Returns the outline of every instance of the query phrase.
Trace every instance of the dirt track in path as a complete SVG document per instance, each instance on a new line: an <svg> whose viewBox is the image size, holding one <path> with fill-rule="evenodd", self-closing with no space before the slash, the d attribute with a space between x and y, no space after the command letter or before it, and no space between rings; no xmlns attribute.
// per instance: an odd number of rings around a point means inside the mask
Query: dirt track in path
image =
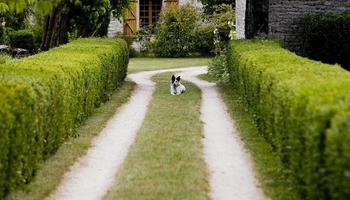
<svg viewBox="0 0 350 200"><path fill-rule="evenodd" d="M241 144L232 121L228 115L217 91L215 84L199 80L195 76L206 72L206 67L193 67L191 68L184 68L141 72L129 75L130 79L137 83L137 88L133 94L129 102L122 107L110 120L100 135L94 139L92 146L89 150L86 155L79 159L77 163L66 174L59 187L49 198L56 200L97 200L102 198L113 183L119 167L127 155L129 147L133 142L145 116L155 88L154 83L150 80L152 76L159 73L177 71L181 75L183 79L193 82L202 90L203 101L201 111L201 116L204 123L204 132L205 137L203 141L206 160L210 174L210 179L211 195L213 199L246 200L264 199L261 191L257 186L254 176L250 160Z"/></svg>
<svg viewBox="0 0 350 200"><path fill-rule="evenodd" d="M205 159L208 166L210 177L209 181L211 190L211 198L217 200L260 200L265 199L263 193L259 187L257 187L258 183L255 179L251 162L249 156L245 150L232 120L226 110L224 103L223 103L215 83L211 83L198 79L197 76L201 74L207 73L206 68L198 68L197 70L185 72L181 76L186 80L192 82L198 86L201 89L202 93L201 118L204 123L204 132L205 138L203 139Z"/></svg>

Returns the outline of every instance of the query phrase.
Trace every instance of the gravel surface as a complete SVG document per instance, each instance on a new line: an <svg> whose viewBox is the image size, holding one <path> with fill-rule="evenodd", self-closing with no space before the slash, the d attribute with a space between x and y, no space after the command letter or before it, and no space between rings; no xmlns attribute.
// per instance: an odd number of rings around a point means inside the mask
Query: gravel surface
<svg viewBox="0 0 350 200"><path fill-rule="evenodd" d="M129 147L133 142L136 136L137 131L141 126L143 121L155 87L153 82L151 81L151 77L156 74L165 72L174 71L192 70L195 68L186 68L182 69L177 69L165 70L142 72L129 75L128 78L137 83L137 87L128 103L122 106L116 114L111 118L102 132L93 140L92 145L85 156L81 157L71 168L65 175L57 190L47 198L50 200L97 200L102 199L105 194L112 185L119 167L126 157Z"/></svg>
<svg viewBox="0 0 350 200"><path fill-rule="evenodd" d="M250 160L241 143L233 123L228 114L217 90L215 84L200 80L195 77L200 74L206 73L206 67L194 67L190 68L183 68L164 70L141 72L127 76L133 81L137 83L137 87L128 103L123 106L110 120L101 134L94 139L92 143L92 147L88 150L87 154L78 160L65 175L59 187L48 199L57 200L97 200L102 199L105 194L114 182L118 169L127 155L129 147L134 141L137 132L143 121L155 87L151 79L153 75L166 72L179 72L183 79L193 82L202 90L202 97L201 117L204 124L204 132L205 138L203 139L205 159L210 173L210 179L211 195L214 200L253 200L264 199L263 194L257 185Z"/></svg>
<svg viewBox="0 0 350 200"><path fill-rule="evenodd" d="M244 148L233 122L229 115L217 89L216 84L201 80L196 77L201 74L207 73L207 68L199 68L195 70L182 73L182 78L196 84L202 91L202 95L201 118L204 123L204 132L205 138L203 139L205 159L210 173L210 178L211 198L217 200L256 200L265 199L262 190L258 187L258 183L255 177L252 165L248 154Z"/></svg>

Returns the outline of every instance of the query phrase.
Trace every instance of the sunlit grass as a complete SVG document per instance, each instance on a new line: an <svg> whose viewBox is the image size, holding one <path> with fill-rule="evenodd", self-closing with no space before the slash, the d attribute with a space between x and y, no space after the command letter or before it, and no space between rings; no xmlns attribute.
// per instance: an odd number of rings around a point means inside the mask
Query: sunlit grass
<svg viewBox="0 0 350 200"><path fill-rule="evenodd" d="M12 60L12 59L13 58L8 55L1 53L0 54L0 64L5 64L7 61Z"/></svg>
<svg viewBox="0 0 350 200"><path fill-rule="evenodd" d="M131 58L130 61L128 69L129 73L140 71L145 71L163 69L175 68L179 67L183 67L200 66L207 65L210 59L211 58L205 57L191 58L167 58L145 57L137 57L135 58Z"/></svg>
<svg viewBox="0 0 350 200"><path fill-rule="evenodd" d="M154 94L148 113L142 126L137 136L136 141L131 147L128 155L120 171L117 176L116 183L104 198L108 200L121 199L134 199L153 200L176 199L183 200L208 199L208 192L209 188L208 184L206 167L203 156L203 149L201 141L202 137L202 125L199 112L201 100L201 94L199 89L193 85L185 82L189 92L179 96L171 96L169 90L169 82L170 74L163 74L154 78L157 83L157 88Z"/></svg>
<svg viewBox="0 0 350 200"><path fill-rule="evenodd" d="M64 173L68 171L70 166L72 166L77 160L79 158L85 154L90 146L92 139L101 132L110 118L114 115L117 110L123 103L127 102L136 84L129 82L125 82L119 89L115 91L111 100L99 108L95 110L94 114L92 114L78 130L76 138L71 138L64 144L60 147L56 154L46 161L41 165L34 180L21 191L15 192L8 197L9 200L38 200L43 199L56 189L63 177Z"/></svg>

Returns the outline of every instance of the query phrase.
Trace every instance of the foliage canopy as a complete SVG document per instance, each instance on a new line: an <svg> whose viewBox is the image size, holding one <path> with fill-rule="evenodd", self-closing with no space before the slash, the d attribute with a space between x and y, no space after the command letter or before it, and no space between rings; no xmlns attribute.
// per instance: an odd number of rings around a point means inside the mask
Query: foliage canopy
<svg viewBox="0 0 350 200"><path fill-rule="evenodd" d="M215 11L215 7L219 6L223 4L231 5L233 8L235 5L235 0L215 0L217 1L209 0L201 0L202 3L204 7L206 13L213 13Z"/></svg>
<svg viewBox="0 0 350 200"><path fill-rule="evenodd" d="M29 6L33 6L42 11L46 13L50 12L55 5L61 1L59 0L0 0L0 13L4 13L9 12L14 13L12 12L18 13L22 12L25 8Z"/></svg>
<svg viewBox="0 0 350 200"><path fill-rule="evenodd" d="M186 56L190 54L194 50L195 46L195 28L200 17L199 13L196 8L188 4L180 7L169 7L162 11L161 15L156 28L156 37L155 48L154 50L156 55L164 57L177 57Z"/></svg>

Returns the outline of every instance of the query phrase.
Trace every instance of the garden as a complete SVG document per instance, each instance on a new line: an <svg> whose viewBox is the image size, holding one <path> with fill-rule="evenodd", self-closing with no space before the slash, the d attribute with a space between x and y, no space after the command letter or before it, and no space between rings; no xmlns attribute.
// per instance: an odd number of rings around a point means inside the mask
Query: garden
<svg viewBox="0 0 350 200"><path fill-rule="evenodd" d="M286 21L277 27L273 19L264 16L275 16L277 2L258 3L229 0L168 1L146 0L31 0L0 0L0 199L12 200L67 199L293 199L347 199L350 195L350 60L350 2L340 6L335 2L312 4L304 0L299 5L306 5L295 14L295 20L285 28ZM175 74L187 90L181 95L171 95L169 89L177 87L170 78ZM111 24L115 19L120 21L120 31L111 36ZM288 3L279 2L278 8L291 9ZM246 6L243 11L246 18L242 18L242 5Z"/></svg>

